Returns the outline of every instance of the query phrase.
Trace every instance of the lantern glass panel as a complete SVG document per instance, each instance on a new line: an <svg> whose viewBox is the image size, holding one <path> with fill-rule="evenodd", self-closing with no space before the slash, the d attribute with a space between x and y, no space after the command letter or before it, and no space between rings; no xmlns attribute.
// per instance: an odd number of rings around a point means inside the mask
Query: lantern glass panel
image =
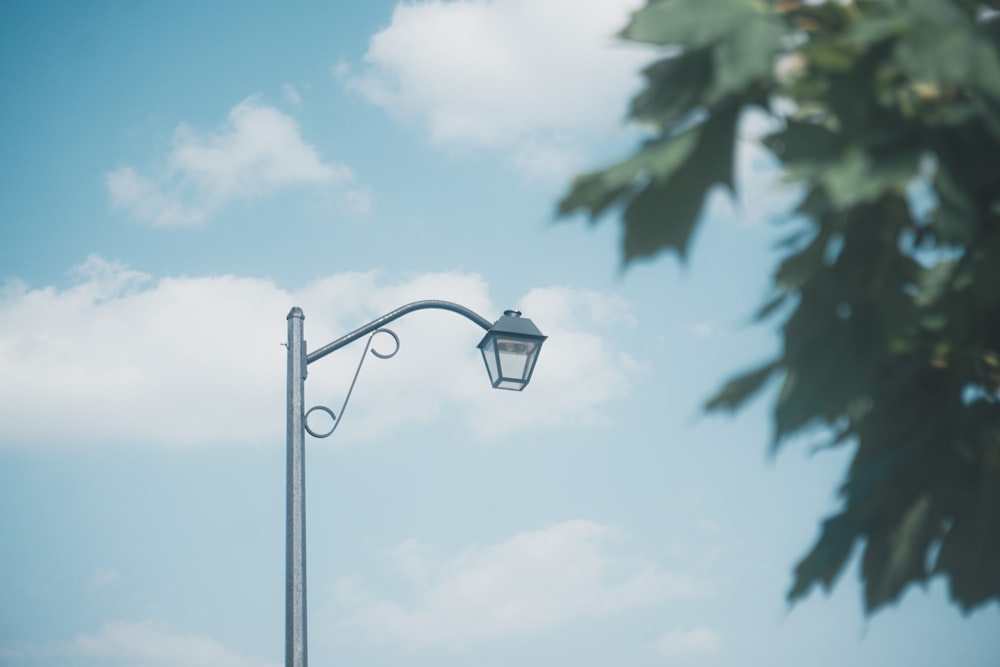
<svg viewBox="0 0 1000 667"><path fill-rule="evenodd" d="M484 343L482 347L482 352L491 383L495 386L500 377L500 371L498 365L499 360L496 350L496 341L495 337L490 336Z"/></svg>
<svg viewBox="0 0 1000 667"><path fill-rule="evenodd" d="M501 374L504 380L512 380L524 383L527 379L534 362L538 347L537 343L520 339L504 338L498 338L497 347Z"/></svg>

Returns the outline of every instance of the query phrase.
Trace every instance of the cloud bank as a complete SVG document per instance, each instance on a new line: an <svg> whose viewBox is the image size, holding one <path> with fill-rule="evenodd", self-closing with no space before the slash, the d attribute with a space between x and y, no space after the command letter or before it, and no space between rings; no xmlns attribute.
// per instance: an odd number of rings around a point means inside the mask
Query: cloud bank
<svg viewBox="0 0 1000 667"><path fill-rule="evenodd" d="M527 175L560 180L579 167L585 155L584 142L618 133L630 95L638 89L640 66L650 59L650 50L617 42L614 36L626 24L629 14L641 4L638 0L475 0L460 2L433 1L396 4L389 25L371 38L362 71L354 73L344 61L334 67L334 74L348 87L369 101L404 118L413 118L426 128L433 143L444 148L500 148L508 152L509 161Z"/></svg>
<svg viewBox="0 0 1000 667"><path fill-rule="evenodd" d="M454 554L442 554L439 548L410 539L390 550L389 555L411 585L419 591L417 603L408 609L398 602L369 596L362 582L349 580L341 581L339 605L356 609L346 624L374 641L389 639L411 644L459 647L470 643L538 633L581 619L610 616L670 599L703 597L708 591L695 577L663 571L651 563L621 556L615 529L589 520L572 520L516 535L496 544L466 549Z"/></svg>
<svg viewBox="0 0 1000 667"><path fill-rule="evenodd" d="M284 442L286 314L294 304L304 308L307 345L312 350L403 304L425 298L459 302L493 320L507 307L519 307L548 335L531 386L523 393L491 390L476 345L484 333L464 319L443 311L419 311L392 324L403 344L396 357L385 361L369 356L336 440L341 443L370 440L420 424L447 424L485 441L520 429L578 424L603 417L602 407L627 394L637 364L608 341L604 328L630 321L627 305L609 295L557 287L532 289L516 304L493 305L486 282L476 274L436 273L387 278L371 272L329 275L295 291L284 290L267 279L235 276L175 276L156 279L121 264L93 256L73 271L77 283L65 288L31 288L20 282L7 282L0 291L0 447L43 446L57 447L126 446L190 447L217 444L253 445ZM306 389L309 406L322 402L338 410L364 345L358 343L312 365Z"/></svg>
<svg viewBox="0 0 1000 667"><path fill-rule="evenodd" d="M277 664L243 656L230 650L211 638L199 635L179 633L160 621L113 621L105 624L99 632L93 635L81 634L72 641L66 653L81 657L101 659L103 664L133 667L259 667L277 667Z"/></svg>
<svg viewBox="0 0 1000 667"><path fill-rule="evenodd" d="M104 623L100 630L92 634L80 633L70 641L38 646L34 645L0 646L0 662L5 665L68 664L67 658L74 663L107 665L113 667L278 667L277 663L270 662L246 656L231 650L216 640L203 635L179 632L160 620L146 620L138 621L117 620Z"/></svg>
<svg viewBox="0 0 1000 667"><path fill-rule="evenodd" d="M674 629L666 631L653 642L653 648L657 654L672 663L680 663L684 664L693 659L717 653L722 645L722 638L716 630L706 626L689 629Z"/></svg>

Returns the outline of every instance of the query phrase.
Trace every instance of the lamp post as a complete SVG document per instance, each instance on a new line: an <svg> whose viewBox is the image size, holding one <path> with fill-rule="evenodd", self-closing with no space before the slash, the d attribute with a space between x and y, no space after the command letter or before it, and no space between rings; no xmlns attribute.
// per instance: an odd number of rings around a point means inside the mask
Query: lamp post
<svg viewBox="0 0 1000 667"><path fill-rule="evenodd" d="M368 351L382 359L394 356L399 347L399 338L384 326L410 312L425 309L449 310L465 317L485 330L486 334L477 346L481 351L493 388L522 391L530 381L541 345L546 338L528 318L522 318L519 311L508 310L494 324L466 307L446 301L427 300L410 303L388 313L312 352L307 352L304 337L304 314L300 308L294 306L288 314L287 373L287 415L286 516L286 600L285 667L307 667L306 596L306 541L304 441L306 432L318 438L329 437L339 424ZM369 339L338 415L324 405L305 410L304 391L308 365L368 335ZM335 421L328 432L317 433L308 426L307 416L315 410L323 411ZM382 354L371 348L372 338L380 332L391 336L396 346L392 353Z"/></svg>

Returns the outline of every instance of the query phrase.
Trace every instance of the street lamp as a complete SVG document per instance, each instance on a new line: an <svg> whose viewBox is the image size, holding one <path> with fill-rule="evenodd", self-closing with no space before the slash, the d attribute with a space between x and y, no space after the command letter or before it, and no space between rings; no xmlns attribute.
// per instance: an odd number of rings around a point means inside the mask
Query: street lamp
<svg viewBox="0 0 1000 667"><path fill-rule="evenodd" d="M410 303L388 313L312 352L307 352L303 333L304 313L299 307L293 307L288 315L287 382L286 553L286 606L285 667L307 667L306 600L306 549L304 444L306 432L317 438L329 437L338 426L369 350L376 356L384 359L394 356L400 347L397 334L383 326L406 314L420 309L442 309L462 315L484 329L486 333L478 346L482 353L493 388L522 391L530 381L541 345L546 338L528 318L522 318L519 311L508 310L493 324L470 309L447 301L427 300ZM339 414L324 406L304 410L304 387L308 365L367 335L368 340ZM333 427L327 432L315 432L307 423L308 415L317 410L324 412L333 419ZM396 347L389 353L381 353L371 348L372 340L380 332L393 338Z"/></svg>
<svg viewBox="0 0 1000 667"><path fill-rule="evenodd" d="M545 338L530 319L521 319L521 311L507 310L504 314L488 331L478 346L482 353L493 388L522 391L530 380L541 345Z"/></svg>

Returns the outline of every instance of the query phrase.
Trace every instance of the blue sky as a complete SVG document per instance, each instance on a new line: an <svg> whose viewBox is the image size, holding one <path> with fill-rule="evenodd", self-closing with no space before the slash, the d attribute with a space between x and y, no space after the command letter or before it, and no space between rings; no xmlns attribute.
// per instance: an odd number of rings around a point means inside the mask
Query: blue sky
<svg viewBox="0 0 1000 667"><path fill-rule="evenodd" d="M278 666L284 653L284 316L300 305L310 350L410 300L456 300L491 319L518 307L548 335L531 386L521 394L490 390L475 346L482 332L454 314L424 310L398 321L399 355L367 363L340 429L330 440L307 441L309 652L314 665L839 665L995 665L1000 652L996 604L966 617L948 603L943 582L908 592L901 605L865 619L854 561L830 596L817 592L790 610L784 600L793 565L815 539L818 522L837 507L836 488L850 451L811 455L807 438L769 459L768 395L734 418L702 416L699 405L727 375L768 357L779 343L771 327L748 324L755 307L765 298L777 220L794 195L777 189L766 160L751 140L764 121L748 117L739 154L740 199L713 198L686 266L668 256L621 271L618 222L554 221L555 203L575 173L627 152L641 132L622 123L638 70L653 54L611 40L636 0L487 0L456 2L235 3L9 2L0 4L0 281L0 666ZM361 349L353 346L311 366L306 403L339 406Z"/></svg>

